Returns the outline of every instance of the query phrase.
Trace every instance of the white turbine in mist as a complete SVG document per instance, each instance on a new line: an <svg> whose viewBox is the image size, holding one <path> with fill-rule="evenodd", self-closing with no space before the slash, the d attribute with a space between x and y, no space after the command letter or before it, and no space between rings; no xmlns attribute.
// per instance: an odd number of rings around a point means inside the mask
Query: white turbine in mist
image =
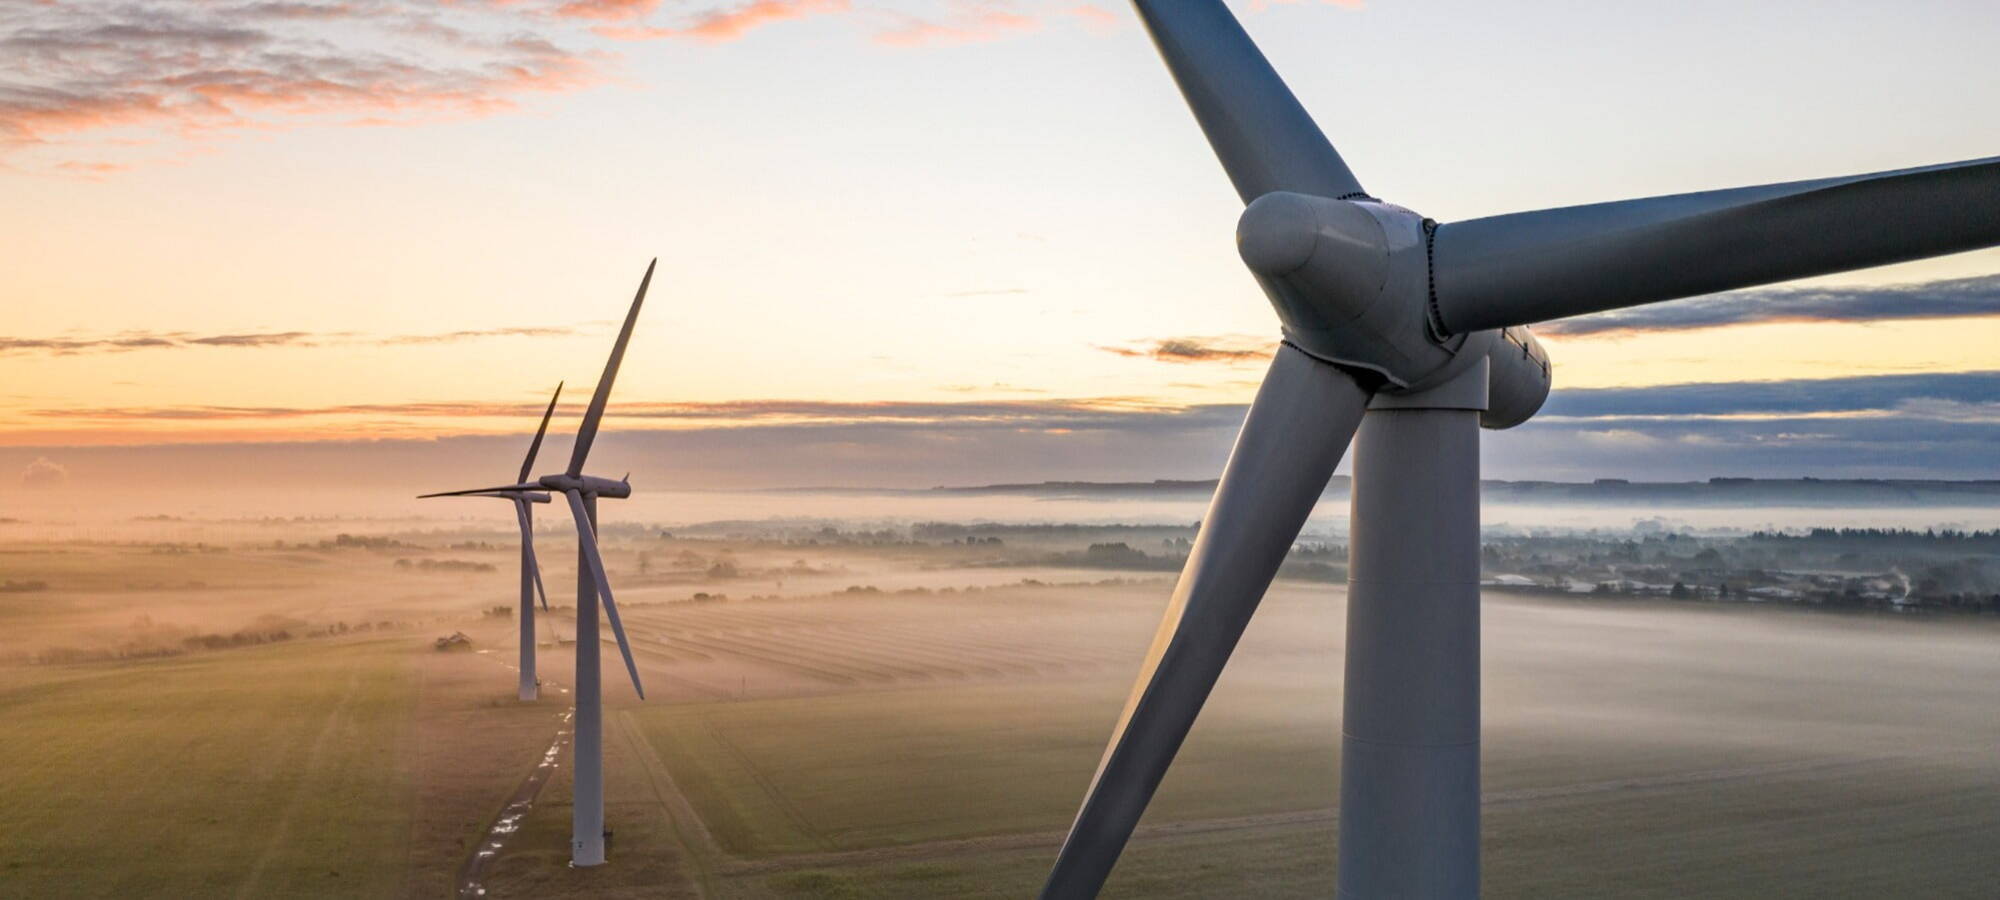
<svg viewBox="0 0 2000 900"><path fill-rule="evenodd" d="M521 536L518 685L518 698L524 702L538 699L539 679L536 672L534 596L539 593L544 611L548 606L533 543L532 504L551 502L547 491L506 490L471 494L422 494L419 499L443 496L478 496L510 500L515 507ZM539 450L562 389L560 383L547 408L522 464L518 478L525 482Z"/></svg>
<svg viewBox="0 0 2000 900"><path fill-rule="evenodd" d="M577 434L571 458L566 471L511 485L451 492L432 496L456 496L541 491L563 494L566 499L578 533L579 553L577 618L575 639L574 796L572 831L572 866L595 866L605 862L602 693L598 623L599 599L638 697L644 699L643 686L615 604L598 545L596 508L598 498L624 499L631 495L630 481L584 475L582 470L598 431L616 377L656 265L656 259L647 268Z"/></svg>

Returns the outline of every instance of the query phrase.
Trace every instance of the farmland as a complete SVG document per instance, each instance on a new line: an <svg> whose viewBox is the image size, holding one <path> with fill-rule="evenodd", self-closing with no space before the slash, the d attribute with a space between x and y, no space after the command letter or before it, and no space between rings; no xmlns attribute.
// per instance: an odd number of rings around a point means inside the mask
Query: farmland
<svg viewBox="0 0 2000 900"><path fill-rule="evenodd" d="M1089 779L1169 587L1171 574L1093 567L1073 534L993 544L694 536L608 530L609 559L650 700L607 676L610 866L570 870L567 758L495 855L481 885L489 896L1018 897L1034 891ZM511 619L489 614L513 593L503 535L406 531L325 544L300 525L280 538L224 534L196 551L160 539L5 545L10 577L48 587L1 598L0 697L9 727L0 742L9 794L0 822L7 885L39 896L448 896L504 803L563 729L570 664L565 611L544 616L542 702L513 701ZM1832 614L1750 606L1494 594L1485 601L1485 878L1487 895L1772 896L1978 896L2000 877L2000 659L1992 620ZM1336 584L1284 578L1272 590L1106 891L1109 896L1324 896L1332 885L1344 593ZM560 537L541 549L557 604L574 569ZM430 641L456 630L471 636L474 652L438 653Z"/></svg>

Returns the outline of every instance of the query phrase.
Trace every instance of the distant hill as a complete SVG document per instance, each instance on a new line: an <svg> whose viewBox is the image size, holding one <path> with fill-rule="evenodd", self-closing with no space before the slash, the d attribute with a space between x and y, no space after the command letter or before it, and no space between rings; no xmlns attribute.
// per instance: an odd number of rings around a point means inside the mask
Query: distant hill
<svg viewBox="0 0 2000 900"><path fill-rule="evenodd" d="M1743 506L1766 505L1846 507L1867 506L1898 507L1924 506L1979 507L2000 506L2000 480L1959 481L1888 479L1760 479L1720 477L1695 482L1650 482L1603 478L1589 482L1520 481L1483 480L1482 495L1485 502L1593 505ZM1065 498L1205 497L1214 491L1217 480L1158 480L1147 482L1054 482L933 487L928 492L968 494L1007 494ZM1332 478L1324 495L1345 498L1351 490L1351 479L1344 475Z"/></svg>

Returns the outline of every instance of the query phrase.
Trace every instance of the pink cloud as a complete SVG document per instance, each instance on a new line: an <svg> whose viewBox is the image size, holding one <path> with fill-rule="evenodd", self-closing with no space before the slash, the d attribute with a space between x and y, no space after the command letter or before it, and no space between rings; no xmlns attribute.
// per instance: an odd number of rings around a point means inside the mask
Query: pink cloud
<svg viewBox="0 0 2000 900"><path fill-rule="evenodd" d="M848 12L851 8L850 0L753 0L744 4L711 10L696 17L685 27L640 26L630 27L601 27L594 30L602 36L624 40L642 40L664 38L686 38L708 43L726 43L740 39L753 30L770 24L820 15Z"/></svg>
<svg viewBox="0 0 2000 900"><path fill-rule="evenodd" d="M876 33L873 40L880 44L899 47L910 47L988 42L1039 29L1041 22L1033 16L1017 12L1010 6L995 2L979 2L975 0L958 0L944 17L931 19L914 16L900 16L900 24Z"/></svg>
<svg viewBox="0 0 2000 900"><path fill-rule="evenodd" d="M1063 9L1064 13L1080 21L1088 28L1099 31L1115 28L1123 21L1120 17L1098 6L1087 4L1078 4Z"/></svg>
<svg viewBox="0 0 2000 900"><path fill-rule="evenodd" d="M568 0L555 9L555 14L560 17L609 21L622 21L641 18L651 13L659 6L660 0Z"/></svg>
<svg viewBox="0 0 2000 900"><path fill-rule="evenodd" d="M522 14L469 5L450 26L432 18L441 7L425 5L419 12L389 4L264 2L224 8L200 4L145 2L115 7L33 6L0 29L0 152L35 150L46 156L77 157L94 133L120 132L98 143L131 148L237 130L286 128L306 124L404 124L444 117L482 116L512 109L521 95L574 91L600 81L596 56L574 52L518 27ZM121 163L71 160L53 161L49 169L102 177ZM340 20L339 30L324 27L328 20Z"/></svg>
<svg viewBox="0 0 2000 900"><path fill-rule="evenodd" d="M1253 12L1261 12L1275 5L1292 5L1308 1L1306 0L1252 0L1250 7ZM1319 4L1339 7L1350 10L1364 10L1366 0L1314 0Z"/></svg>

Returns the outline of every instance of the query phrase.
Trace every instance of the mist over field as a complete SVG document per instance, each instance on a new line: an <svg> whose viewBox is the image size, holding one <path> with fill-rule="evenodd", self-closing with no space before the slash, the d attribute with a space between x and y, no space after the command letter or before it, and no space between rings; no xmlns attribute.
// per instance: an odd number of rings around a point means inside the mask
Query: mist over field
<svg viewBox="0 0 2000 900"><path fill-rule="evenodd" d="M161 492L87 504L89 492L11 491L0 521L0 755L15 793L0 814L0 862L10 884L40 895L428 896L483 888L487 896L1014 897L1036 889L1094 768L1202 513L1208 484L1072 484L925 490L665 492L602 505L605 552L650 698L639 702L607 659L607 788L614 866L569 870L566 745L576 545L559 510L539 509L537 546L555 609L538 619L543 700L512 699L517 538L506 505L472 499L416 502L361 488L312 496ZM1582 488L1488 485L1484 617L1485 890L1490 895L1761 896L1977 896L2000 877L2000 653L2000 509L1969 487L1954 505L1730 505L1688 494L1677 506L1522 499L1524 493L1633 490L1616 484ZM1345 601L1345 493L1337 483L1307 526L1108 887L1107 896L1321 896L1332 889ZM530 784L532 804L500 812ZM522 781L548 759L547 784ZM433 649L459 633L469 650Z"/></svg>

